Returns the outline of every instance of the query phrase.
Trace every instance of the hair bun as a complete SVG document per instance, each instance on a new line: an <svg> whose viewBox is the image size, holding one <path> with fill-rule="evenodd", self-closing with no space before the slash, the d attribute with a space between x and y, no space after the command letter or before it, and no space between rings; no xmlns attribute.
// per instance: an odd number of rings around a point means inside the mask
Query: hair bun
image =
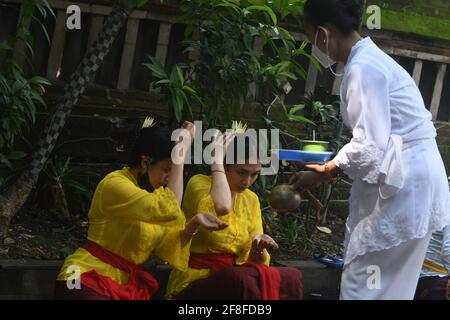
<svg viewBox="0 0 450 320"><path fill-rule="evenodd" d="M314 26L330 24L336 26L343 34L349 34L353 31L358 31L360 27L364 9L364 0L309 0L305 3L304 10L305 22L315 25Z"/></svg>

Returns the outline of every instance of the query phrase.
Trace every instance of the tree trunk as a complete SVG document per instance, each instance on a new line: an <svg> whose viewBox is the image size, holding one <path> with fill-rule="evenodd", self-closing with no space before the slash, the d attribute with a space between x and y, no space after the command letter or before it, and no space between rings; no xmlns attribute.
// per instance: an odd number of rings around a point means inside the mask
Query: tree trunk
<svg viewBox="0 0 450 320"><path fill-rule="evenodd" d="M87 85L94 77L98 69L102 64L105 57L109 51L120 30L126 22L130 11L123 5L115 7L107 18L100 33L87 52L68 83L64 86L64 93L59 102L54 113L49 121L46 125L44 131L31 155L31 165L7 191L4 197L0 198L0 238L6 236L10 222L14 216L26 201L54 147L67 119L71 115L72 106L78 102L79 97L84 91Z"/></svg>
<svg viewBox="0 0 450 320"><path fill-rule="evenodd" d="M22 206L25 202L33 187L33 185L24 180L19 178L7 191L3 196L0 196L0 239L1 239L7 236L9 226L11 221L13 217Z"/></svg>

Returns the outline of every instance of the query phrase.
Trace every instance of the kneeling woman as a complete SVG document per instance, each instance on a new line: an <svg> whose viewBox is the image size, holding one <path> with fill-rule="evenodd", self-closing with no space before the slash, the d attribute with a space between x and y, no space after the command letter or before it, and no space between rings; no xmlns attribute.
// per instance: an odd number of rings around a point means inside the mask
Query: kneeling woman
<svg viewBox="0 0 450 320"><path fill-rule="evenodd" d="M202 214L194 215L185 226L185 219L180 207L183 189L183 164L177 165L171 162L172 143L169 130L161 126L142 128L130 152L130 166L108 174L97 186L91 205L89 216L88 242L66 259L56 281L55 294L57 299L150 299L158 288L158 283L150 274L141 270L138 265L146 261L153 251L160 258L170 263L175 269L186 270L188 261L190 240L200 225L212 230L224 228L226 225L210 214ZM186 151L190 146L193 139L185 139L176 146ZM194 137L194 126L187 122L182 126L188 130L190 135Z"/></svg>
<svg viewBox="0 0 450 320"><path fill-rule="evenodd" d="M302 273L295 268L279 268L269 267L270 258L266 249L275 249L279 247L270 236L264 234L258 196L248 189L256 180L261 169L259 160L252 164L249 160L250 149L257 155L256 142L251 144L247 136L245 143L245 159L237 164L237 156L234 157L234 164L226 165L214 162L211 166L211 176L199 175L192 177L188 183L183 203L183 209L186 216L191 217L202 211L214 212L228 227L220 231L210 232L201 228L192 240L189 268L185 271L179 269L173 270L170 276L167 289L167 299L209 299L214 300L237 299L271 300L284 299L302 299ZM238 140L233 136L225 138L221 137L214 150L222 155L226 149L227 153L234 150L233 154L238 156L237 143L229 143L230 147L225 147L221 140L233 141ZM216 155L218 160L224 157Z"/></svg>

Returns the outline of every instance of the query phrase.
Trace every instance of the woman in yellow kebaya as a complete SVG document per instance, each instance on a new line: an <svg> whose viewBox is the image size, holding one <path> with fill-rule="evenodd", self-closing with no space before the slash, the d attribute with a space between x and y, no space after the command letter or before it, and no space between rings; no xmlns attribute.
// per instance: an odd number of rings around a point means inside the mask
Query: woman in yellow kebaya
<svg viewBox="0 0 450 320"><path fill-rule="evenodd" d="M213 230L223 229L226 225L211 214L203 213L191 216L187 224L180 207L183 191L183 162L170 156L174 146L168 128L161 126L148 126L146 122L130 149L129 165L120 170L109 173L97 186L89 212L88 242L67 258L57 278L55 290L56 298L67 299L150 299L158 288L158 283L150 274L141 270L138 266L146 261L153 251L159 258L170 263L174 269L187 270L190 240L200 226ZM187 139L178 138L176 146L180 152L175 152L173 156L184 160L184 155L190 147L195 130L193 123L185 122L182 127L189 133ZM79 281L81 285L77 287L75 281Z"/></svg>
<svg viewBox="0 0 450 320"><path fill-rule="evenodd" d="M224 153L234 152L233 164L223 164L223 161L214 162L211 166L211 176L197 175L191 178L187 186L183 203L183 210L187 218L194 216L199 212L212 212L229 227L214 233L201 228L192 240L189 266L187 270L173 270L170 276L167 289L167 298L174 299L302 299L302 274L297 269L269 267L270 258L266 250L279 248L274 240L263 232L261 212L258 196L248 189L256 180L261 169L260 160L252 161L251 155L257 155L256 142L246 136L244 150L239 150L236 137L240 132L232 135L224 135L217 139L214 147L215 159L224 159Z"/></svg>

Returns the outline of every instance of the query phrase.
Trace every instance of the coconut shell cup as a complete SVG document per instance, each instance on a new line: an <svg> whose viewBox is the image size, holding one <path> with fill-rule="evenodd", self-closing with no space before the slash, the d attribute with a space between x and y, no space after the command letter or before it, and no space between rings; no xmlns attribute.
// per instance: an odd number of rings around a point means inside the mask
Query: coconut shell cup
<svg viewBox="0 0 450 320"><path fill-rule="evenodd" d="M266 193L267 197L267 201L269 205L272 209L278 213L284 213L292 211L297 209L300 205L301 201L301 197L299 193L291 189L290 185L286 184L280 184L275 186L271 191Z"/></svg>

